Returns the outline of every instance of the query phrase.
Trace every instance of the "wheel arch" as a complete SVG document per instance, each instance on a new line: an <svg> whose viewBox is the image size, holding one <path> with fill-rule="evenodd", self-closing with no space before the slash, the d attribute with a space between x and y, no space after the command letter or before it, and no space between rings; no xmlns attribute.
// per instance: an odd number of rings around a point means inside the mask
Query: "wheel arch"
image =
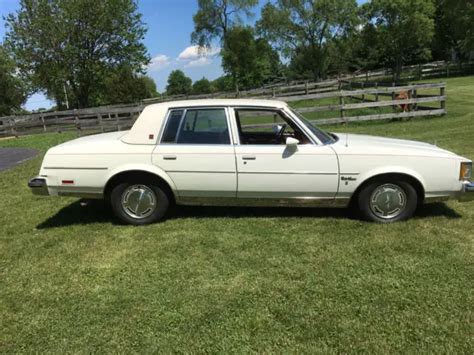
<svg viewBox="0 0 474 355"><path fill-rule="evenodd" d="M418 204L420 204L424 201L425 195L425 186L422 179L419 175L414 172L407 171L403 170L394 170L390 171L380 171L365 175L361 180L360 178L360 183L355 190L351 197L350 202L350 206L356 201L357 197L361 190L369 184L375 181L382 179L392 179L404 181L411 184L416 191L417 192Z"/></svg>
<svg viewBox="0 0 474 355"><path fill-rule="evenodd" d="M147 178L152 179L157 182L174 201L178 200L177 190L175 185L171 178L162 170L157 167L151 167L144 165L127 165L129 166L124 166L111 172L106 179L103 192L106 199L109 195L112 189L117 183L134 178Z"/></svg>

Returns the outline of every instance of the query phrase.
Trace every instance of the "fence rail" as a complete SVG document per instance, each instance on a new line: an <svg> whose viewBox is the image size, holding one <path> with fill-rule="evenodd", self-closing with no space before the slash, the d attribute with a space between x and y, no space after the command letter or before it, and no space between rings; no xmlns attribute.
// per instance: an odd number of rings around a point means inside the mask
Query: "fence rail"
<svg viewBox="0 0 474 355"><path fill-rule="evenodd" d="M268 91L262 91L260 96L252 95L247 97L272 98L288 102L295 102L309 99L312 106L297 108L300 113L334 113L335 117L324 117L314 121L319 125L394 119L440 115L446 114L446 83L435 83L392 86L380 86L376 83L371 87L348 90L346 81L342 81L324 83L296 85L297 90L288 95L288 88L271 89L271 95L265 95ZM146 103L130 106L121 105L53 112L46 112L21 116L12 116L0 118L0 137L28 135L37 133L75 131L80 135L95 131L103 132L129 129L147 104ZM321 88L332 89L327 92L322 92ZM422 106L430 102L432 106ZM426 89L427 93L420 93ZM303 87L303 93L299 90Z"/></svg>
<svg viewBox="0 0 474 355"><path fill-rule="evenodd" d="M145 106L155 103L183 99L228 98L242 97L251 98L271 98L289 102L312 100L319 103L311 107L299 108L301 113L324 112L335 112L338 116L316 120L320 125L361 121L395 119L402 118L441 115L446 113L446 85L442 83L430 84L396 85L390 81L392 74L391 70L379 70L364 73L358 73L321 82L302 81L289 83L277 83L262 88L244 91L238 93L230 92L188 96L165 96L144 100L140 103L51 112L46 112L24 115L0 117L0 137L17 136L49 132L77 131L79 135L94 131L105 131L129 129ZM403 68L402 80L417 80L439 76L445 76L474 73L474 63L455 63L438 62L422 65L407 66ZM345 115L357 110L370 110L378 112L367 112L350 116ZM424 104L438 102L440 107L423 106ZM390 108L393 112L379 112ZM438 94L433 94L432 89L439 90ZM424 94L424 90L432 91Z"/></svg>

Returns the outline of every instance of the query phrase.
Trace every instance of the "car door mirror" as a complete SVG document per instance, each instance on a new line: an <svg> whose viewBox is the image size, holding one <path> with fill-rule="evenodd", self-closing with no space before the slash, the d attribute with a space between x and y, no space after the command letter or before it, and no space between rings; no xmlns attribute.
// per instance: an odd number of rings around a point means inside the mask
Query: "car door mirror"
<svg viewBox="0 0 474 355"><path fill-rule="evenodd" d="M287 137L286 140L286 145L289 146L295 146L299 144L301 142L297 139L292 137Z"/></svg>

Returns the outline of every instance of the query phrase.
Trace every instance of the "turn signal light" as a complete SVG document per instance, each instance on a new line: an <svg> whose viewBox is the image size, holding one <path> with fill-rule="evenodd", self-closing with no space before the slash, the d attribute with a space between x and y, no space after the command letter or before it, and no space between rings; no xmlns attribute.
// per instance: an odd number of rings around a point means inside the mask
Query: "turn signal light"
<svg viewBox="0 0 474 355"><path fill-rule="evenodd" d="M461 163L460 174L460 180L463 181L470 180L472 176L472 162L463 162Z"/></svg>

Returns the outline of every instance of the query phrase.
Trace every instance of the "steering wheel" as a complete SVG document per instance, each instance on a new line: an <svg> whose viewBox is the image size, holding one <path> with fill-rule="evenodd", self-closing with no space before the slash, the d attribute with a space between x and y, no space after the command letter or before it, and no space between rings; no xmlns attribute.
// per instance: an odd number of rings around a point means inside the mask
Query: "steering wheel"
<svg viewBox="0 0 474 355"><path fill-rule="evenodd" d="M277 134L277 143L281 143L284 133L287 127L287 124L283 124L280 130Z"/></svg>

